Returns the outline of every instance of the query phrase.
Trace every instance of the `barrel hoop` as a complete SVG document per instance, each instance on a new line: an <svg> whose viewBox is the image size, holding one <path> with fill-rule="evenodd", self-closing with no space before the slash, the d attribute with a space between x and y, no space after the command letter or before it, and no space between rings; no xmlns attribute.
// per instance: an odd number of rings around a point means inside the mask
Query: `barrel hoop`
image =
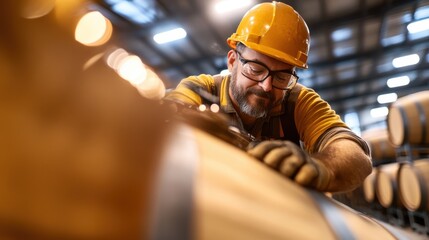
<svg viewBox="0 0 429 240"><path fill-rule="evenodd" d="M427 207L428 195L427 191L422 191L422 189L426 189L423 187L427 184L423 176L423 175L422 171L414 166L413 165L413 169L414 169L418 179L420 187L421 201L421 203L417 210L427 210L426 207Z"/></svg>
<svg viewBox="0 0 429 240"><path fill-rule="evenodd" d="M343 218L343 216L337 207L336 207L328 200L326 196L319 192L313 190L309 190L309 192L316 201L320 211L321 211L331 228L334 232L337 237L336 239L345 239L352 240L356 239L352 232L346 224L346 219Z"/></svg>
<svg viewBox="0 0 429 240"><path fill-rule="evenodd" d="M419 114L419 118L422 131L421 138L420 144L421 142L422 144L426 142L426 130L427 120L425 114L424 108L422 104L420 102L416 102L416 106L418 110Z"/></svg>
<svg viewBox="0 0 429 240"><path fill-rule="evenodd" d="M368 218L380 225L384 228L398 240L409 240L409 238L403 234L397 229L391 225L390 225L387 223L381 221L374 218Z"/></svg>
<svg viewBox="0 0 429 240"><path fill-rule="evenodd" d="M185 140L177 141L177 139L171 139L166 152L162 158L159 175L157 180L155 195L152 200L154 206L152 214L152 218L151 235L149 239L159 240L176 239L193 239L192 227L193 217L193 200L196 170L199 155L197 143L190 137L185 137ZM180 135L191 136L193 134L190 129L183 128L179 130Z"/></svg>
<svg viewBox="0 0 429 240"><path fill-rule="evenodd" d="M409 129L406 127L409 126L409 120L403 107L402 106L398 106L398 109L403 120L404 138L402 144L407 143L409 140Z"/></svg>

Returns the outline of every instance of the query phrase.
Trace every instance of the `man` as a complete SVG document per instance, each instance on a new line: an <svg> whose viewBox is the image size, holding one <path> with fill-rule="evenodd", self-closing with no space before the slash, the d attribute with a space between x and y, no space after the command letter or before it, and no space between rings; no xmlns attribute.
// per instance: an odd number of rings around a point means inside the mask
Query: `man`
<svg viewBox="0 0 429 240"><path fill-rule="evenodd" d="M245 14L236 31L226 40L231 49L227 55L227 65L231 74L227 76L198 75L187 78L181 81L177 88L168 94L164 99L197 106L207 102L207 92L218 97L218 102L222 111L230 116L234 126L249 133L262 142L258 144L251 144L247 152L299 184L322 191L335 192L352 190L359 185L371 171L370 153L367 143L352 132L340 118L320 96L312 90L298 83L295 68L307 68L307 59L310 39L308 27L302 17L291 7L283 3L275 2L258 4Z"/></svg>

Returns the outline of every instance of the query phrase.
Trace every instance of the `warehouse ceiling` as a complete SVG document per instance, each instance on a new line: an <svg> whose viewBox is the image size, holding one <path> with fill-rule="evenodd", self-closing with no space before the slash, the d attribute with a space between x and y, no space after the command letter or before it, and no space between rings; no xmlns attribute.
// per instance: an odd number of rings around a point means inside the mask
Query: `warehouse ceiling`
<svg viewBox="0 0 429 240"><path fill-rule="evenodd" d="M370 117L370 110L379 107L388 107L389 103L380 103L376 100L380 94L396 93L400 97L415 92L429 89L429 30L413 34L406 28L408 24L418 20L429 18L429 1L384 0L298 0L296 1L282 1L292 6L301 14L308 24L311 35L311 43L309 61L309 69L298 71L301 83L314 89L343 117L348 113L358 117L363 130L375 125L383 125L385 117ZM242 16L253 4L265 1L254 1L238 0L242 6L234 11L221 13L214 10L214 4L220 0L97 0L91 7L100 11L111 20L114 27L114 35L117 45L137 55L162 78L167 88L174 88L183 77L202 73L215 74L226 68L226 54L229 49L225 41L235 30ZM157 44L153 38L154 34L176 27L182 27L187 33L185 38L171 43ZM415 65L396 68L391 64L394 58L417 53L419 59ZM388 78L408 76L410 84L390 89L387 84ZM227 0L232 4L233 0Z"/></svg>

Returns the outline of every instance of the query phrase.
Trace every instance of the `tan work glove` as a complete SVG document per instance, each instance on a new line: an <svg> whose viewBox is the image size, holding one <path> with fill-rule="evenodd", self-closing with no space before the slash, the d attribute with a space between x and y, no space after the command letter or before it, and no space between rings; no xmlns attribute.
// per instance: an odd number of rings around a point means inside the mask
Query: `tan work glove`
<svg viewBox="0 0 429 240"><path fill-rule="evenodd" d="M328 187L330 180L330 172L324 164L318 160L309 156L307 153L294 143L289 141L274 140L272 141L263 141L255 146L256 145L250 145L247 151L250 155L262 161L269 166L275 169L287 177L293 180L303 186L311 187L322 192Z"/></svg>

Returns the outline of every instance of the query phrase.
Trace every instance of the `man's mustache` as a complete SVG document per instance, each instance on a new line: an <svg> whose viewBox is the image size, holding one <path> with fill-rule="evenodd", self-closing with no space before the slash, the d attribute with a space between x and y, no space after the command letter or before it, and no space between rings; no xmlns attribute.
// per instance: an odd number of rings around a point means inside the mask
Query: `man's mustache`
<svg viewBox="0 0 429 240"><path fill-rule="evenodd" d="M249 94L254 94L260 97L269 99L269 100L273 101L275 98L273 94L271 93L273 92L266 92L260 89L256 89L252 88L248 89L248 91Z"/></svg>

